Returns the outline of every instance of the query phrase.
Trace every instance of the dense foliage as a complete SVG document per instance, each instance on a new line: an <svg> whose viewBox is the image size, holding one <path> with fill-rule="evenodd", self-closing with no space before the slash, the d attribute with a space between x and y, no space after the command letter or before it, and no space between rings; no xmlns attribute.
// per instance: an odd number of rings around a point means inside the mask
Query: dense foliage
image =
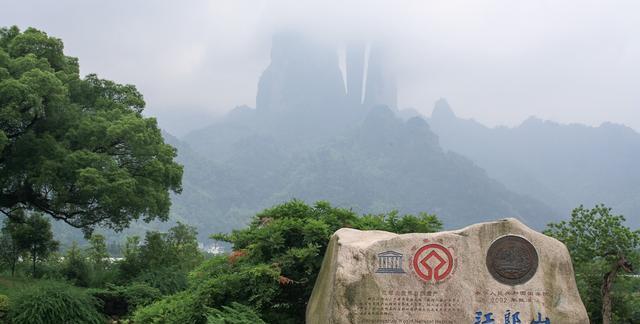
<svg viewBox="0 0 640 324"><path fill-rule="evenodd" d="M164 294L171 294L187 288L187 273L203 261L203 255L198 248L197 233L193 227L179 223L166 233L154 232L147 232L144 243L140 244L138 237L130 237L125 247L123 260L119 264L117 281L122 284L130 282L144 282L158 289Z"/></svg>
<svg viewBox="0 0 640 324"><path fill-rule="evenodd" d="M636 278L622 275L633 271L633 263L637 264L640 246L640 231L633 231L624 225L625 217L611 214L611 209L601 205L596 205L593 209L588 209L581 206L573 210L570 220L549 224L545 234L552 236L565 243L571 255L576 274L579 291L593 323L636 323L640 317L640 311L636 306L640 304L640 296L637 289L640 283Z"/></svg>
<svg viewBox="0 0 640 324"><path fill-rule="evenodd" d="M61 273L65 278L76 286L87 287L90 285L90 276L89 265L86 259L76 242L73 242L72 246L70 247L65 255L62 268Z"/></svg>
<svg viewBox="0 0 640 324"><path fill-rule="evenodd" d="M34 213L26 215L21 210L9 218L5 219L2 231L2 254L4 262L10 266L12 274L15 272L15 266L20 257L30 258L31 262L31 273L32 277L36 277L36 266L38 262L45 261L51 253L57 251L59 244L53 237L50 221L39 213Z"/></svg>
<svg viewBox="0 0 640 324"><path fill-rule="evenodd" d="M164 142L155 120L141 116L145 103L141 94L131 85L122 85L90 75L80 79L78 59L63 55L63 42L31 27L23 32L16 27L0 29L0 211L11 218L17 210L33 210L42 212L89 233L97 225L118 229L126 228L132 220L142 218L147 221L155 219L167 220L170 204L169 191L179 192L181 188L182 167L173 161L177 151Z"/></svg>
<svg viewBox="0 0 640 324"><path fill-rule="evenodd" d="M5 317L6 319L7 313L8 313L10 308L9 301L9 297L5 295L0 295L0 321L2 321Z"/></svg>
<svg viewBox="0 0 640 324"><path fill-rule="evenodd" d="M104 316L98 312L97 308L98 304L97 300L86 293L74 287L58 283L46 283L46 282L32 287L20 293L18 296L11 300L11 306L9 314L11 323L18 324L80 323L94 324L101 324L105 322Z"/></svg>
<svg viewBox="0 0 640 324"><path fill-rule="evenodd" d="M173 295L169 296L158 301L146 307L140 309L135 312L133 318L133 323L206 323L207 308L197 300L195 295L188 291L184 291Z"/></svg>
<svg viewBox="0 0 640 324"><path fill-rule="evenodd" d="M147 232L146 239L142 242L136 237L130 237L124 246L123 259L113 260L106 251L106 245L102 236L95 234L90 238L88 246L82 247L74 242L63 255L55 254L46 259L38 260L38 277L43 277L49 280L41 282L32 276L31 270L30 250L21 250L19 254L20 258L13 263L3 263L3 270L15 270L15 277L8 278L0 283L0 287L15 284L22 281L25 275L30 274L26 288L16 287L11 296L10 316L19 320L31 317L40 318L48 318L47 312L52 314L54 320L66 316L77 316L75 321L63 321L59 323L74 322L84 322L86 308L74 313L56 313L67 304L55 304L53 299L60 297L60 303L84 303L91 309L111 318L127 317L139 308L149 305L167 295L179 293L187 288L187 277L189 272L203 262L204 254L198 249L195 228L179 223L165 233L151 231ZM23 303L28 298L34 298L34 304L22 307L13 307ZM62 291L63 295L52 295L55 289ZM5 226L13 224L13 220L8 219ZM43 218L47 225L49 219ZM50 234L50 228L44 227ZM204 312L192 312L200 314Z"/></svg>
<svg viewBox="0 0 640 324"><path fill-rule="evenodd" d="M145 283L134 282L125 286L120 286L108 284L106 288L92 289L89 292L92 296L101 301L101 312L112 317L123 317L131 313L139 307L148 305L162 297L160 290Z"/></svg>
<svg viewBox="0 0 640 324"><path fill-rule="evenodd" d="M251 308L238 303L233 303L229 306L224 306L220 309L213 309L208 316L207 324L266 324Z"/></svg>
<svg viewBox="0 0 640 324"><path fill-rule="evenodd" d="M342 227L389 230L400 233L413 232L433 232L441 229L441 223L434 215L425 214L400 216L395 212L383 215L367 215L360 217L351 210L333 207L328 202L319 202L311 207L298 199L264 210L255 216L248 228L234 231L230 234L214 234L213 238L232 243L234 251L228 256L213 257L191 272L189 289L179 295L172 296L137 312L134 320L144 322L152 322L164 319L168 324L188 320L197 323L203 323L212 316L211 309L218 309L224 313L225 306L233 307L231 303L235 302L251 306L266 323L303 323L306 303L311 294L331 234Z"/></svg>

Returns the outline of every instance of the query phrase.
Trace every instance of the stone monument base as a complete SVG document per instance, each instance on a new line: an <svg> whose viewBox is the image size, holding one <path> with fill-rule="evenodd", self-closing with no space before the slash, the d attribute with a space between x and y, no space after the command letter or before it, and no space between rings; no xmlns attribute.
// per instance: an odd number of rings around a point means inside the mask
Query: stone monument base
<svg viewBox="0 0 640 324"><path fill-rule="evenodd" d="M459 230L434 233L416 233L399 235L382 231L362 231L346 228L338 230L331 239L307 309L306 320L307 324L389 324L411 323L434 324L484 323L507 324L530 323L589 324L587 313L578 293L570 257L564 244L527 227L516 219L506 219L494 222L475 224Z"/></svg>

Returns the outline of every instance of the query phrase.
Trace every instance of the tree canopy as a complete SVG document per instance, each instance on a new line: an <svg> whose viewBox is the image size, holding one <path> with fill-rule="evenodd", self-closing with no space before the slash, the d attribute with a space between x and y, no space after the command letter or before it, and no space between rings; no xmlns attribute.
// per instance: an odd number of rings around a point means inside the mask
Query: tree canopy
<svg viewBox="0 0 640 324"><path fill-rule="evenodd" d="M621 310L627 308L624 304L637 301L637 296L621 290L616 293L614 284L617 280L620 272L633 272L632 260L637 259L640 246L640 231L633 231L624 225L625 219L622 215L615 215L611 213L611 209L603 205L597 205L591 209L580 206L574 209L570 220L557 223L550 223L544 233L560 240L566 245L571 255L576 272L576 277L581 296L587 307L592 322L613 323L626 323L627 318L621 318L621 314L614 313L613 303L621 303L614 308Z"/></svg>
<svg viewBox="0 0 640 324"><path fill-rule="evenodd" d="M74 227L81 228L88 234L98 225L120 230L128 226L132 220L141 218L146 221L168 218L170 203L169 191L181 192L182 166L174 161L176 150L165 143L154 118L145 118L142 114L145 103L142 94L132 85L123 85L99 78L93 74L80 78L78 59L63 55L63 42L31 27L23 32L15 27L0 29L0 211L10 218L15 210L33 210L43 212Z"/></svg>

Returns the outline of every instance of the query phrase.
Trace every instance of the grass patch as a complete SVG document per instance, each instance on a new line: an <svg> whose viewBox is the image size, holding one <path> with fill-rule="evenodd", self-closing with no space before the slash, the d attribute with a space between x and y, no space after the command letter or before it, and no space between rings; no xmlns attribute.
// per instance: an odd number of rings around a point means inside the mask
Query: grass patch
<svg viewBox="0 0 640 324"><path fill-rule="evenodd" d="M14 297L22 291L29 288L33 286L49 280L34 279L26 277L22 277L18 276L13 277L5 275L0 275L0 294L8 296L10 298Z"/></svg>
<svg viewBox="0 0 640 324"><path fill-rule="evenodd" d="M61 283L68 284L70 283L61 280L45 279L34 279L29 277L17 276L12 277L12 275L0 274L0 295L5 295L11 298L32 287L48 283ZM84 291L88 289L81 287L75 287L78 289Z"/></svg>

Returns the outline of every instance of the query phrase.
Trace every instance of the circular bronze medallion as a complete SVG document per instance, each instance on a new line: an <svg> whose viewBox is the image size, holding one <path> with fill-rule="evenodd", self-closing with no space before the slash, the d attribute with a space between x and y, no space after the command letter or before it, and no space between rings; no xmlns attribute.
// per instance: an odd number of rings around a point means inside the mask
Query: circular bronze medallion
<svg viewBox="0 0 640 324"><path fill-rule="evenodd" d="M489 248L486 258L486 264L489 271L494 278L501 283L511 285L516 285L525 283L533 277L537 270L538 266L538 255L535 248L529 241L522 237L513 235L506 235L495 240Z"/></svg>

